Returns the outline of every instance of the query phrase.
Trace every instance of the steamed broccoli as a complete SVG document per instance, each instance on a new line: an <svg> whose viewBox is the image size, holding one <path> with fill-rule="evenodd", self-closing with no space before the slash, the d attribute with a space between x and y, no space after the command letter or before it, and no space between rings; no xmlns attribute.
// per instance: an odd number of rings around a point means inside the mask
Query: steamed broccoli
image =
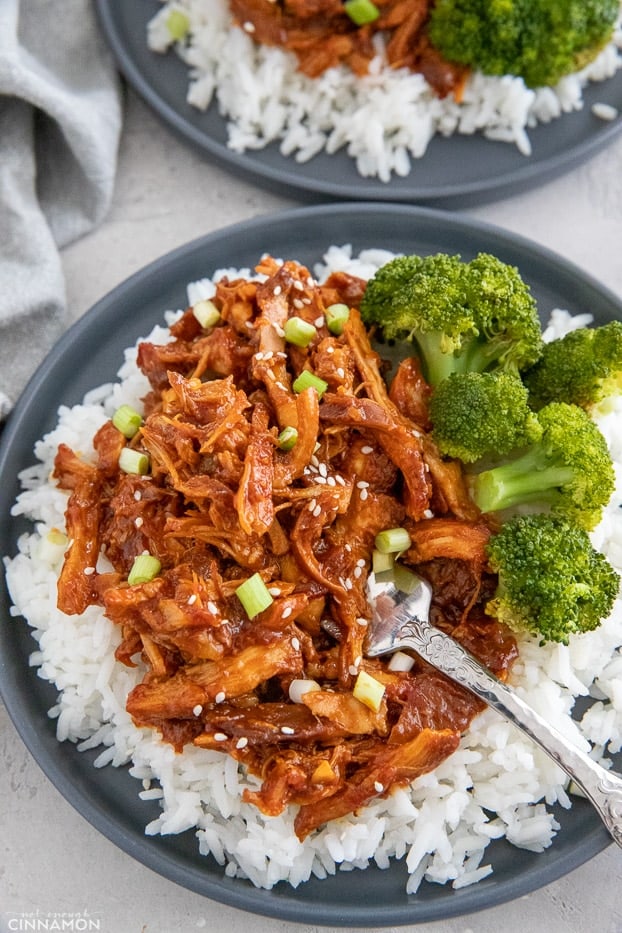
<svg viewBox="0 0 622 933"><path fill-rule="evenodd" d="M546 641L567 643L570 635L595 629L610 613L619 589L620 579L603 554L594 549L586 532L565 518L540 514L513 518L502 526L500 532L490 538L487 548L490 568L498 575L498 585L494 598L486 605L486 611L516 631L526 630Z"/></svg>
<svg viewBox="0 0 622 933"><path fill-rule="evenodd" d="M437 0L431 11L428 31L431 42L448 59L471 67L489 75L520 75L529 87L554 85L565 75L585 67L610 39L620 9L618 0Z"/></svg>
<svg viewBox="0 0 622 933"><path fill-rule="evenodd" d="M530 393L530 402L535 409L553 401L568 401L590 410L611 396L622 392L622 322L614 321L600 327L579 329L571 332L561 338L544 345L542 357L525 375L525 381Z"/></svg>
<svg viewBox="0 0 622 933"><path fill-rule="evenodd" d="M500 368L516 371L531 366L539 357L542 348L541 329L535 302L526 283L522 280L517 269L486 253L482 253L470 262L464 262L457 256L442 254L399 257L382 266L368 283L360 306L363 322L378 325L385 339L410 340L415 344L427 381L434 387L453 372L484 371Z"/></svg>
<svg viewBox="0 0 622 933"><path fill-rule="evenodd" d="M542 433L540 423L528 404L528 392L517 375L500 370L490 373L454 373L437 386L429 401L429 414L433 429L432 435L441 453L470 464L492 454L503 455L518 447L523 447L539 439Z"/></svg>
<svg viewBox="0 0 622 933"><path fill-rule="evenodd" d="M586 412L577 406L556 401L539 410L538 419L543 432L540 439L505 459L498 465L469 477L471 495L482 512L496 512L522 505L529 505L541 511L552 510L564 515L589 530L597 524L614 488L614 469L604 437Z"/></svg>

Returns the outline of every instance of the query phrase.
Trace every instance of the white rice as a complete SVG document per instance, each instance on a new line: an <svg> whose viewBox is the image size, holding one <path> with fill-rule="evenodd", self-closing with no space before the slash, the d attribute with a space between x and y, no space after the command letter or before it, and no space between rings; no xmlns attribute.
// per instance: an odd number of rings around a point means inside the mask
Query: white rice
<svg viewBox="0 0 622 933"><path fill-rule="evenodd" d="M99 749L95 767L129 765L140 798L160 801L161 814L146 826L148 836L195 830L201 854L211 853L227 875L247 879L262 889L284 880L295 887L313 876L322 878L339 870L361 869L372 863L387 869L392 858L404 860L408 870L407 892L414 893L423 880L462 888L492 873L485 852L490 840L503 837L517 847L539 852L552 844L558 826L550 808L555 803L570 807L567 777L553 761L494 711L488 710L475 719L456 752L436 769L385 800L379 799L358 813L333 821L301 843L294 834L295 806L272 819L240 799L244 788L260 783L226 754L190 746L179 755L151 729L135 727L125 709L126 696L143 674L114 661L114 650L120 639L118 629L94 606L81 616L67 616L56 609L56 584L64 547L52 547L45 539L51 528L63 528L66 497L50 480L51 462L61 440L88 457L94 432L122 401L137 405L149 386L135 365L135 350L128 350L117 383L92 391L83 404L58 410L58 426L35 446L36 464L22 473L23 490L12 513L29 517L35 528L20 538L18 554L4 560L17 625L24 616L38 645L30 660L41 678L56 685L59 698L48 714L56 720L57 739L77 743L78 749ZM539 647L533 639L521 638L520 657L512 672L512 683L521 695L574 743L602 762L622 748L622 601L618 600L610 618L597 631L572 638L570 645ZM598 420L616 461L617 489L592 540L621 569L622 562L622 401ZM353 258L349 247L331 247L315 271L319 279L338 268L368 277L391 256L382 250L368 250ZM547 339L590 321L559 310L552 313ZM595 701L579 723L571 718L575 698L592 696ZM189 302L213 292L213 283L207 279L189 286ZM167 329L158 326L147 339L166 340Z"/></svg>
<svg viewBox="0 0 622 933"><path fill-rule="evenodd" d="M294 53L255 44L250 33L232 26L227 0L168 0L149 23L147 40L152 51L164 53L173 45L188 67L188 103L202 111L214 103L227 122L227 146L237 153L260 149L276 141L282 154L303 164L323 150L330 154L343 150L354 160L359 174L389 182L392 176L409 176L413 161L422 157L434 135L471 134L480 133L488 139L514 144L525 157L532 153L528 130L583 108L583 88L590 82L607 80L622 66L622 27L619 23L609 44L586 69L565 77L554 87L528 88L521 77L487 77L475 72L468 82L460 105L450 97L440 100L422 75L386 66L381 37L376 37L376 56L366 77L356 77L346 66L333 67L314 80L297 71ZM173 43L166 24L172 10L186 13L192 26L187 42ZM616 118L610 106L595 106L594 115L607 121Z"/></svg>

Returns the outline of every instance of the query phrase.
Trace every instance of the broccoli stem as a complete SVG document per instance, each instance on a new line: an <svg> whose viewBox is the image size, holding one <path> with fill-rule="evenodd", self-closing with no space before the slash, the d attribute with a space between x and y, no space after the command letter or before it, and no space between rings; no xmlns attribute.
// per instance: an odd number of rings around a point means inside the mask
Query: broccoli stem
<svg viewBox="0 0 622 933"><path fill-rule="evenodd" d="M538 502L544 504L553 504L560 495L559 488L572 480L573 470L569 466L552 464L545 450L540 445L536 445L524 454L510 462L475 475L471 480L471 492L474 500L482 512L500 511L522 503Z"/></svg>

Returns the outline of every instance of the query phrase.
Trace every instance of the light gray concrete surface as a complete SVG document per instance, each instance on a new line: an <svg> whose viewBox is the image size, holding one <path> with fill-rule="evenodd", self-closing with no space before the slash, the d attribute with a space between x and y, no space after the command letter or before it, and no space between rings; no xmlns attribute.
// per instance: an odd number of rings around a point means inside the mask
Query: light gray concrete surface
<svg viewBox="0 0 622 933"><path fill-rule="evenodd" d="M101 933L183 933L205 930L245 933L251 924L255 933L291 933L303 929L320 929L248 915L193 894L146 869L109 843L66 803L33 761L1 707L0 720L0 932L18 928L14 918L37 912L40 917L83 912L98 917ZM295 203L232 176L226 169L209 163L172 137L134 96L129 93L114 204L101 228L64 250L63 258L71 317L76 320L98 299L140 267L184 242L231 223L291 206ZM531 238L570 259L622 296L622 139L576 170L531 192L468 211L469 215L501 226ZM613 846L561 880L512 903L459 919L401 928L436 933L522 933L536 929L553 933L622 933L622 851Z"/></svg>

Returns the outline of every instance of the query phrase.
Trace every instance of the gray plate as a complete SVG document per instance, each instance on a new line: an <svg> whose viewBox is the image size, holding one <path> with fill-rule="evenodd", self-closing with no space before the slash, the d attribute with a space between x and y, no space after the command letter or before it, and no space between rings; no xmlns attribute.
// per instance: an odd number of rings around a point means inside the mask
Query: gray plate
<svg viewBox="0 0 622 933"><path fill-rule="evenodd" d="M468 206L515 194L566 172L596 152L620 131L622 124L622 71L607 81L586 88L584 109L530 131L533 150L531 157L522 156L513 145L489 141L480 136L456 136L433 139L423 159L414 160L410 175L404 178L395 177L388 183L360 177L352 159L342 151L333 155L321 154L303 165L281 155L275 143L265 149L238 154L226 148L226 122L213 104L205 114L186 104L187 68L173 52L163 55L150 52L146 43L146 24L160 6L158 0L97 0L97 8L103 30L125 78L172 130L211 157L225 164L236 175L249 177L269 189L308 200L331 198L409 202L454 208ZM621 116L609 123L592 115L591 104L599 100L616 106Z"/></svg>
<svg viewBox="0 0 622 933"><path fill-rule="evenodd" d="M517 266L531 286L544 316L554 307L564 307L575 313L591 309L599 322L622 318L622 303L612 294L564 260L528 241L492 227L420 207L350 203L303 208L260 218L215 232L159 259L116 288L85 315L62 338L33 377L6 426L0 448L0 555L16 553L16 540L28 525L8 515L19 489L17 473L33 462L33 443L55 425L57 406L77 403L88 389L114 379L125 349L162 319L164 309L186 306L185 284L226 266L251 267L265 251L282 258L295 258L312 267L328 245L351 243L355 252L372 245L403 252L457 252L467 259L479 251L488 251ZM494 874L477 885L460 890L424 883L416 896L405 895L406 871L400 862L383 871L373 867L303 884L295 891L283 883L269 891L255 889L249 882L227 878L211 858L199 857L193 832L166 838L144 836L144 826L159 813L157 804L139 801L140 784L123 769L91 767L96 752L78 753L72 744L56 742L54 723L45 715L55 701L55 690L36 676L27 659L35 644L22 620L10 620L5 580L0 593L0 690L20 735L45 773L72 805L103 834L136 859L175 882L208 897L251 912L312 925L367 927L413 924L462 915L511 900L555 880L602 850L610 840L588 803L578 799L571 810L557 813L562 828L550 849L539 855L514 848L502 841L491 844L486 857L494 866Z"/></svg>

